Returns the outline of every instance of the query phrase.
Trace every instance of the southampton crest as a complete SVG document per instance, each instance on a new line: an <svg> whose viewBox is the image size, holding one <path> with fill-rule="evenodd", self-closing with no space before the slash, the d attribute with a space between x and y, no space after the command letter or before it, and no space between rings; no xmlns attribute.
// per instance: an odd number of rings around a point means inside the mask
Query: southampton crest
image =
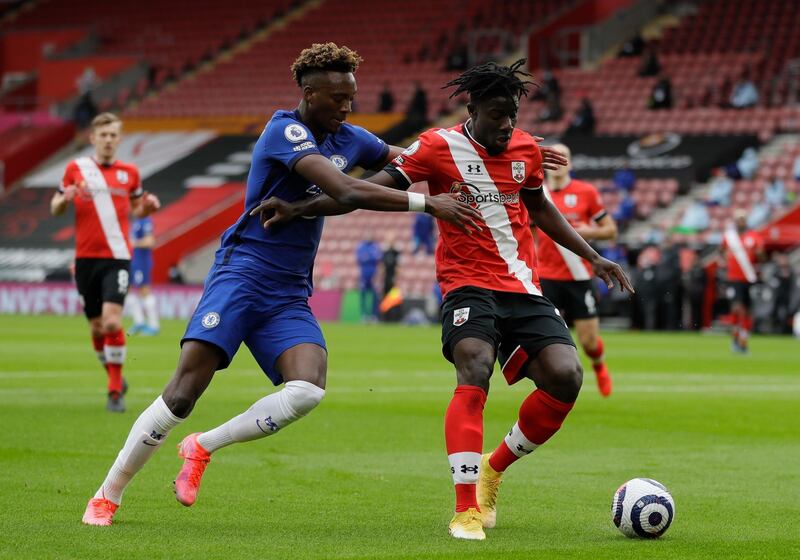
<svg viewBox="0 0 800 560"><path fill-rule="evenodd" d="M518 183L522 183L525 179L526 175L525 170L525 161L514 161L511 163L512 175L513 179Z"/></svg>

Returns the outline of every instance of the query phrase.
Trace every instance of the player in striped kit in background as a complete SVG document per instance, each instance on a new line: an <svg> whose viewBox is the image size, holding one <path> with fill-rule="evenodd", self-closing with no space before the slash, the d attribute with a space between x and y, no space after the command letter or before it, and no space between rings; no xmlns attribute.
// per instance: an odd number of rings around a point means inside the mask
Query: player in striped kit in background
<svg viewBox="0 0 800 560"><path fill-rule="evenodd" d="M91 332L93 347L107 372L108 390L107 410L114 412L125 412L123 395L127 387L122 376L122 369L126 354L125 335L122 328L122 311L130 280L130 263L132 251L129 239L129 212L138 217L148 216L161 206L158 198L142 189L139 172L135 165L116 160L116 152L121 141L122 122L115 114L102 113L92 120L89 139L94 148L94 155L76 158L67 165L61 184L51 201L51 212L55 217L63 214L71 202L75 208L75 232L76 242L75 279Z"/></svg>
<svg viewBox="0 0 800 560"><path fill-rule="evenodd" d="M599 333L599 324L596 293L591 263L554 242L546 233L538 229L536 233L539 274L543 294L561 311L566 320L573 322L578 340L585 353L591 360L600 393L605 397L611 394L612 382L604 357L604 345ZM545 188L547 196L566 219L586 241L613 240L617 235L617 224L605 209L598 191L592 184L571 178L571 152L565 144L558 144L552 147L570 161L567 166L547 171Z"/></svg>
<svg viewBox="0 0 800 560"><path fill-rule="evenodd" d="M741 208L734 211L734 220L725 229L722 246L726 256L727 283L726 295L730 302L730 311L733 319L732 338L732 349L734 353L747 354L750 350L748 344L752 323L750 287L758 281L757 264L765 259L764 241L758 233L747 229L747 211Z"/></svg>

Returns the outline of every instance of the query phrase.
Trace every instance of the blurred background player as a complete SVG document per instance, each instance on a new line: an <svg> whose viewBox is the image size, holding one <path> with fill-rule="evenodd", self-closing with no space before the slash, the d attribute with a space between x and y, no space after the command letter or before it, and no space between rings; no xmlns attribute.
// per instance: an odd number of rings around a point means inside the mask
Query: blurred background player
<svg viewBox="0 0 800 560"><path fill-rule="evenodd" d="M135 291L128 294L128 302L133 318L134 324L128 333L133 334L139 333L149 336L157 335L160 330L157 303L151 287L151 276L153 264L153 257L152 253L155 246L155 239L153 223L150 217L135 219L132 228L133 259L131 263L132 285Z"/></svg>
<svg viewBox="0 0 800 560"><path fill-rule="evenodd" d="M160 207L158 198L142 189L139 172L135 165L116 160L116 152L121 141L122 123L116 115L103 112L92 120L89 139L94 148L94 157L78 157L67 165L60 187L51 200L51 213L55 216L63 214L71 202L75 208L75 230L76 244L75 277L78 291L83 301L84 311L89 323L94 350L107 371L108 381L107 411L125 412L123 394L126 388L122 376L122 367L126 356L125 335L122 328L122 315L125 298L128 291L131 250L129 238L129 212L140 218L147 216Z"/></svg>
<svg viewBox="0 0 800 560"><path fill-rule="evenodd" d="M377 321L379 300L375 285L375 277L382 259L382 250L369 231L367 236L358 246L356 250L356 260L360 270L360 282L359 286L361 319L365 322L372 322Z"/></svg>
<svg viewBox="0 0 800 560"><path fill-rule="evenodd" d="M764 240L756 231L748 230L747 225L748 214L744 209L736 209L734 213L734 221L725 228L722 246L726 256L727 282L726 294L731 303L730 310L733 322L732 335L732 352L747 354L749 334L752 328L751 298L750 287L758 281L757 264L765 259Z"/></svg>
<svg viewBox="0 0 800 560"><path fill-rule="evenodd" d="M321 329L307 302L312 292L312 270L323 227L323 218L303 219L265 230L261 222L263 200L280 195L294 202L326 192L345 205L383 211L428 211L470 232L479 216L474 210L447 193L437 197L397 191L361 181L345 174L357 165L374 170L402 152L362 128L346 123L357 90L354 74L362 59L351 49L327 42L303 50L290 68L303 97L295 110L276 110L254 146L245 199L245 211L223 235L200 300L182 339L178 366L162 393L139 415L105 479L85 508L83 523L96 526L110 526L128 483L163 443L171 430L187 418L217 372L228 367L243 342L271 382L284 387L259 399L245 411L207 432L189 434L179 445L179 455L185 461L175 480L176 499L187 507L195 503L203 474L214 452L232 444L256 440L272 435L310 413L324 398L327 372L327 349Z"/></svg>
<svg viewBox="0 0 800 560"><path fill-rule="evenodd" d="M591 359L600 392L603 396L609 396L612 389L612 382L605 362L603 341L599 334L599 324L596 291L593 282L592 267L590 263L555 242L542 231L537 230L537 240L538 270L543 294L562 312L566 320L573 322L578 340L586 355ZM555 170L547 170L545 188L550 200L583 239L589 242L599 240L615 240L617 235L617 226L613 218L605 210L599 192L592 184L574 179L570 175L571 165L571 152L565 144L558 144L552 147L570 160L569 164Z"/></svg>

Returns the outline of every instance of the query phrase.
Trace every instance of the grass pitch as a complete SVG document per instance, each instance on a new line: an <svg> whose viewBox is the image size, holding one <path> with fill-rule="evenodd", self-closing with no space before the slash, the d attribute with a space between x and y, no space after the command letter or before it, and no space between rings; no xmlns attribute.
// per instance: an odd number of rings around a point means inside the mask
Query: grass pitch
<svg viewBox="0 0 800 560"><path fill-rule="evenodd" d="M244 346L230 369L218 376L189 419L173 431L165 445L131 483L112 528L91 528L79 523L85 504L103 479L137 414L158 395L175 367L183 322L167 322L159 338L131 337L125 375L131 384L126 415L105 413L104 375L93 355L82 318L2 316L0 332L0 558L459 558L800 558L800 342L786 338L753 338L751 356L731 355L726 337L687 334L605 334L606 347L615 385L610 400L599 397L590 371L579 401L562 430L550 442L509 469L500 495L498 525L484 542L456 542L446 534L454 497L443 442L443 415L455 383L451 366L439 355L439 328L324 325L331 353L327 398L310 416L273 437L220 450L209 466L197 504L187 509L175 502L171 483L180 465L174 447L187 433L206 430L230 418L272 389ZM610 522L611 497L619 484L637 476L653 477L668 486L676 499L676 518L667 534L658 541L628 540ZM486 408L485 450L494 448L517 417L516 410L531 386L507 387L498 374Z"/></svg>

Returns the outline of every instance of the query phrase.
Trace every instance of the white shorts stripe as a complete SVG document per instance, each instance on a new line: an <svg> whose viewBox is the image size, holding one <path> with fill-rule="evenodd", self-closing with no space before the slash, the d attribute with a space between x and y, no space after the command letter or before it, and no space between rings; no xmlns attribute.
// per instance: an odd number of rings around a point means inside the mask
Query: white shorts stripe
<svg viewBox="0 0 800 560"><path fill-rule="evenodd" d="M94 160L89 157L80 157L75 160L91 194L92 200L107 242L114 258L129 260L131 257L126 240L122 232L117 213L109 188L101 171Z"/></svg>
<svg viewBox="0 0 800 560"><path fill-rule="evenodd" d="M499 255L507 265L509 273L522 283L528 293L536 295L542 294L533 282L533 272L524 260L520 258L518 242L514 235L508 214L503 204L488 202L482 202L477 204L495 242ZM442 129L436 132L447 141L453 160L463 180L474 185L483 192L495 194L500 192L491 177L486 171L479 177L471 177L467 180L468 162L479 162L485 171L487 168L481 157L467 138L461 133Z"/></svg>

